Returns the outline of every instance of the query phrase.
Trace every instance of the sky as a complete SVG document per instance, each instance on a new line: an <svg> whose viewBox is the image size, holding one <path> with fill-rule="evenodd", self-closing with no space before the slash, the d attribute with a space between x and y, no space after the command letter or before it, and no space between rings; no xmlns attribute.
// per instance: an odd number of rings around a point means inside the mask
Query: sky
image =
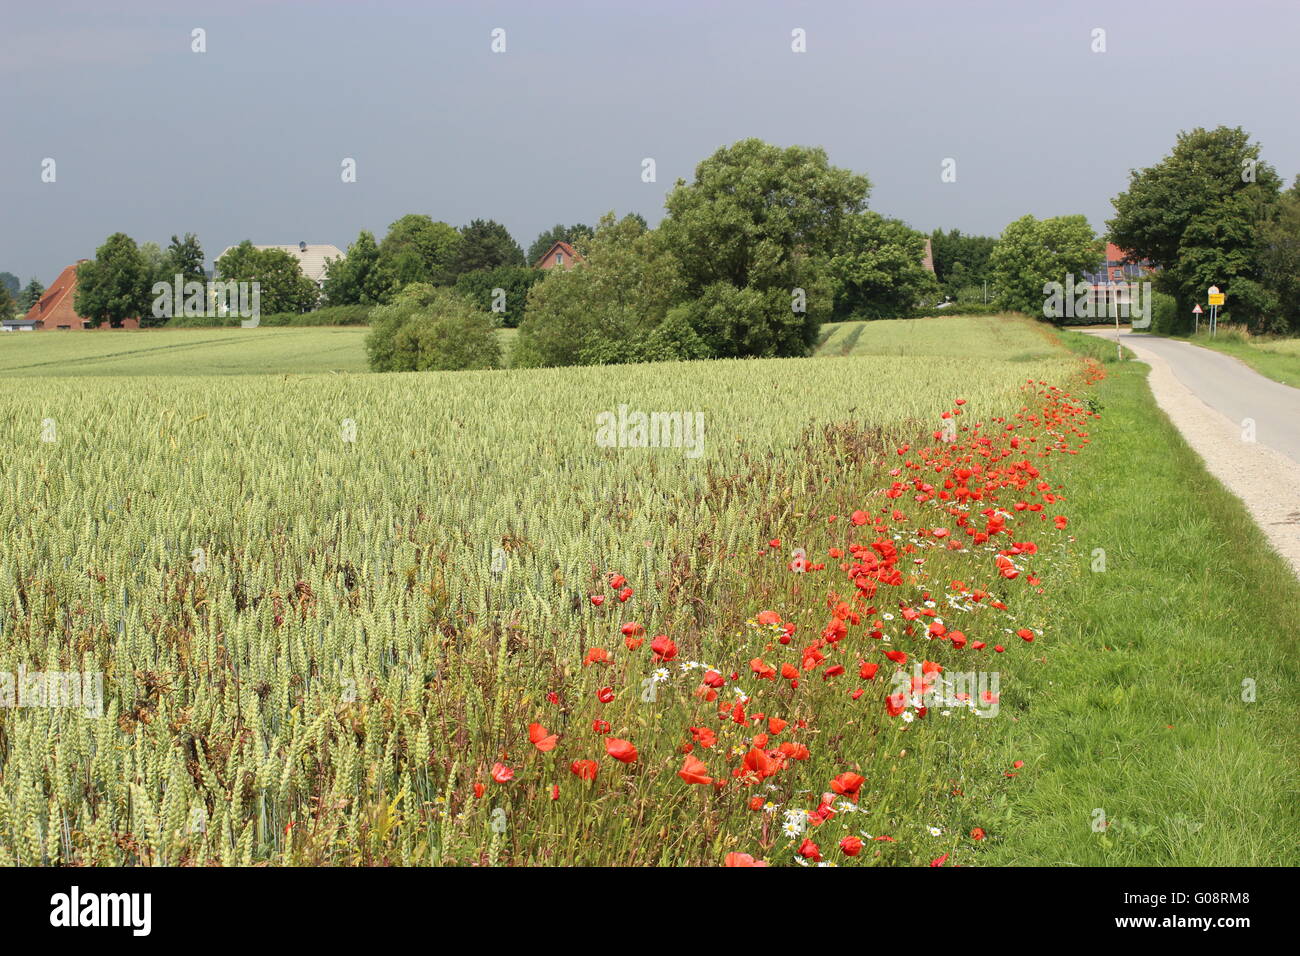
<svg viewBox="0 0 1300 956"><path fill-rule="evenodd" d="M117 231L165 246L172 234L196 232L209 259L246 237L257 244L330 243L345 249L364 228L380 237L401 214L424 213L459 226L476 217L502 221L524 248L554 223L594 222L606 211L639 212L653 225L673 184L719 147L753 136L781 145L822 145L833 163L870 177L870 208L916 227L996 235L1014 218L1083 213L1100 233L1131 170L1154 164L1170 151L1180 129L1244 126L1288 184L1300 173L1300 3L1290 0L1101 2L700 0L517 2L156 0L41 3L6 6L0 30L0 270L46 283ZM195 29L205 30L206 53L192 50ZM806 53L792 51L794 30L804 30ZM642 181L646 158L655 160L655 182ZM342 181L347 159L355 160L355 182ZM504 31L505 52L491 49L497 29ZM950 158L956 181L940 176ZM53 159L54 182L41 181Z"/></svg>

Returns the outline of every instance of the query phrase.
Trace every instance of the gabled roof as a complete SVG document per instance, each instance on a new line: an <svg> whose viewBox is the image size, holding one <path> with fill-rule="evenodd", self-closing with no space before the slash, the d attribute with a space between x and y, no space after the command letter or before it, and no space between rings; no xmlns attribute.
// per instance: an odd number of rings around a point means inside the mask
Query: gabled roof
<svg viewBox="0 0 1300 956"><path fill-rule="evenodd" d="M26 314L23 318L41 323L43 328L52 329L64 325L74 328L83 328L86 320L75 312L73 305L77 279L77 267L86 260L82 259L64 269Z"/></svg>
<svg viewBox="0 0 1300 956"><path fill-rule="evenodd" d="M309 244L295 243L291 244L253 245L256 250L279 249L289 254L298 262L300 269L305 276L318 283L325 279L327 259L345 259L345 253L333 244ZM218 259L236 247L231 246L226 248Z"/></svg>
<svg viewBox="0 0 1300 956"><path fill-rule="evenodd" d="M540 257L534 265L534 268L540 268L556 251L563 252L573 262L581 262L585 261L584 257L575 250L569 243L562 241L557 241L552 246L544 255Z"/></svg>

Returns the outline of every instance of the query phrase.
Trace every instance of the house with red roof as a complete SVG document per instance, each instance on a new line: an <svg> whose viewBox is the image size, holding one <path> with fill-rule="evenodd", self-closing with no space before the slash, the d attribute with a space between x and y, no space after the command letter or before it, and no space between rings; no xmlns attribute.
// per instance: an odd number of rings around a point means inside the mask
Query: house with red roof
<svg viewBox="0 0 1300 956"><path fill-rule="evenodd" d="M78 262L66 267L31 307L22 320L32 323L35 329L82 329L86 327L86 320L74 311L74 298L77 281L77 268L84 259Z"/></svg>
<svg viewBox="0 0 1300 956"><path fill-rule="evenodd" d="M535 264L535 268L546 270L557 268L565 270L572 268L586 260L568 243L563 241L557 241Z"/></svg>
<svg viewBox="0 0 1300 956"><path fill-rule="evenodd" d="M90 328L89 320L77 313L74 306L77 283L77 270L80 264L89 260L82 259L63 269L24 317L14 321L13 327L40 330L78 330ZM139 318L124 319L121 328L139 328Z"/></svg>
<svg viewBox="0 0 1300 956"><path fill-rule="evenodd" d="M1097 272L1084 273L1084 280L1090 284L1097 315L1104 316L1112 312L1112 306L1128 307L1131 303L1132 284L1150 280L1156 270L1148 260L1139 260L1109 241L1106 246L1105 258Z"/></svg>

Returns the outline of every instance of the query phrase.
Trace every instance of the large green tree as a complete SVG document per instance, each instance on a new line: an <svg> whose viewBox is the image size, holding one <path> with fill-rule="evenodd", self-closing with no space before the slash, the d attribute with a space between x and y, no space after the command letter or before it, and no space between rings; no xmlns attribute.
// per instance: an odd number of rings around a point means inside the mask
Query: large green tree
<svg viewBox="0 0 1300 956"><path fill-rule="evenodd" d="M865 176L830 165L824 149L798 146L783 148L753 138L720 149L698 165L690 185L680 179L666 201L667 215L658 230L678 260L685 284L691 325L716 355L725 357L805 355L815 344L820 323L831 315L831 284L825 274L825 261L842 240L853 216L864 208L871 184Z"/></svg>
<svg viewBox="0 0 1300 956"><path fill-rule="evenodd" d="M394 290L394 279L382 260L374 235L370 231L362 230L344 258L330 261L322 290L329 305L374 305L389 302Z"/></svg>
<svg viewBox="0 0 1300 956"><path fill-rule="evenodd" d="M539 270L518 266L504 266L489 270L478 270L460 275L454 286L455 290L475 303L477 307L490 314L499 325L514 328L520 325L526 313L527 296L532 286L543 279L545 273Z"/></svg>
<svg viewBox="0 0 1300 956"><path fill-rule="evenodd" d="M97 249L95 258L78 265L74 308L77 314L87 319L91 325L97 327L107 323L112 327L120 327L124 319L139 317L142 325L157 324L152 314L151 276L148 264L134 240L121 232L112 235Z"/></svg>
<svg viewBox="0 0 1300 956"><path fill-rule="evenodd" d="M476 219L461 229L462 241L457 251L456 270L457 275L481 269L491 269L503 266L525 266L523 251L504 225L491 220Z"/></svg>
<svg viewBox="0 0 1300 956"><path fill-rule="evenodd" d="M20 286L20 279L15 275L6 271L7 272L0 272L0 285L7 289L11 296L15 297L19 294Z"/></svg>
<svg viewBox="0 0 1300 956"><path fill-rule="evenodd" d="M1025 215L1007 226L990 254L989 273L998 290L998 300L1002 307L1041 316L1047 296L1044 285L1052 281L1066 286L1068 281L1083 284L1085 273L1094 271L1101 263L1105 244L1098 239L1084 216L1074 215L1038 220L1031 215Z"/></svg>
<svg viewBox="0 0 1300 956"><path fill-rule="evenodd" d="M196 234L186 232L182 238L172 234L170 243L166 251L166 269L168 281L173 281L176 274L182 275L183 283L193 281L206 282L206 273L204 267L204 253Z"/></svg>
<svg viewBox="0 0 1300 956"><path fill-rule="evenodd" d="M315 307L319 297L319 291L315 283L304 275L296 259L285 250L276 248L256 249L249 240L245 240L222 256L215 264L217 273L221 280L229 282L255 282L259 283L260 309L262 314L306 312Z"/></svg>
<svg viewBox="0 0 1300 956"><path fill-rule="evenodd" d="M529 247L527 254L527 264L534 267L541 258L556 242L562 241L574 246L581 252L581 245L592 238L594 231L589 225L579 223L568 226L558 224L540 234Z"/></svg>
<svg viewBox="0 0 1300 956"><path fill-rule="evenodd" d="M1136 259L1147 259L1160 269L1156 286L1175 297L1178 316L1188 315L1210 284L1217 285L1229 295L1228 310L1248 321L1258 322L1262 305L1258 292L1259 240L1262 224L1273 213L1281 182L1275 170L1260 158L1260 148L1242 128L1219 127L1213 130L1199 128L1179 134L1172 152L1153 167L1131 171L1129 187L1112 200L1116 214L1108 223L1110 240Z"/></svg>
<svg viewBox="0 0 1300 956"><path fill-rule="evenodd" d="M958 228L945 232L936 228L930 235L932 256L935 274L944 294L957 301L978 301L982 300L983 284L989 279L988 262L992 251L997 241L996 237L963 234ZM980 298L976 298L975 288L979 290Z"/></svg>
<svg viewBox="0 0 1300 956"><path fill-rule="evenodd" d="M1275 216L1261 226L1258 245L1258 278L1265 291L1272 296L1271 309L1264 324L1265 332L1300 334L1300 176L1292 187L1281 196Z"/></svg>
<svg viewBox="0 0 1300 956"><path fill-rule="evenodd" d="M399 288L415 282L444 285L454 282L459 249L462 242L461 233L455 227L422 214L407 214L391 224L387 234L379 246L380 257L384 268L393 278Z"/></svg>
<svg viewBox="0 0 1300 956"><path fill-rule="evenodd" d="M886 218L872 211L865 211L850 218L843 240L829 259L828 271L835 284L834 315L835 319L893 317L908 312L924 300L935 300L939 294L939 285L934 274L924 267L923 260L926 237L899 220Z"/></svg>

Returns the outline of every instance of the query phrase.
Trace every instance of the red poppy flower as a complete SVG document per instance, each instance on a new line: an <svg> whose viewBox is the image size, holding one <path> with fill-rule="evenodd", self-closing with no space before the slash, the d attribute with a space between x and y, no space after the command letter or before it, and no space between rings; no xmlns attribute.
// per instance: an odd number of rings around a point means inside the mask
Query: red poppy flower
<svg viewBox="0 0 1300 956"><path fill-rule="evenodd" d="M782 619L778 613L774 611L768 610L759 613L756 620L759 625L766 626L780 624Z"/></svg>
<svg viewBox="0 0 1300 956"><path fill-rule="evenodd" d="M514 770L498 762L493 765L491 773L493 780L499 784L504 784L510 781L514 776Z"/></svg>
<svg viewBox="0 0 1300 956"><path fill-rule="evenodd" d="M612 688L608 686L606 686L599 689L596 695L598 700L602 703L610 703L614 698L614 692Z"/></svg>
<svg viewBox="0 0 1300 956"><path fill-rule="evenodd" d="M860 679L867 680L873 680L877 673L879 665L873 662L863 662L860 667L859 672Z"/></svg>
<svg viewBox="0 0 1300 956"><path fill-rule="evenodd" d="M589 649L584 660L584 668L594 663L610 663L610 658L609 653L605 648L599 647L594 647Z"/></svg>
<svg viewBox="0 0 1300 956"><path fill-rule="evenodd" d="M584 780L594 780L598 772L598 765L596 761L588 759L579 759L572 762L570 768L572 773Z"/></svg>
<svg viewBox="0 0 1300 956"><path fill-rule="evenodd" d="M552 734L540 723L530 723L529 728L529 739L540 752L549 752L556 747L558 740L558 735Z"/></svg>
<svg viewBox="0 0 1300 956"><path fill-rule="evenodd" d="M677 649L675 642L665 635L657 635L651 643L651 649L657 661L667 662L672 660L676 657Z"/></svg>
<svg viewBox="0 0 1300 956"><path fill-rule="evenodd" d="M852 857L859 855L863 845L863 841L859 838L855 836L847 836L840 841L840 848L845 855Z"/></svg>
<svg viewBox="0 0 1300 956"><path fill-rule="evenodd" d="M609 583L610 587L617 590L623 588L626 584L626 580L623 575L615 573L611 573L609 577Z"/></svg>
<svg viewBox="0 0 1300 956"><path fill-rule="evenodd" d="M856 802L861 787L865 780L863 776L850 772L844 772L837 775L831 782L831 788L835 793L846 797Z"/></svg>
<svg viewBox="0 0 1300 956"><path fill-rule="evenodd" d="M678 776L688 784L699 785L710 785L715 781L707 775L707 767L700 759L688 754L685 759L682 769L678 771Z"/></svg>
<svg viewBox="0 0 1300 956"><path fill-rule="evenodd" d="M716 744L717 740L716 735L712 729L707 727L690 727L690 732L695 740L701 747L710 748Z"/></svg>
<svg viewBox="0 0 1300 956"><path fill-rule="evenodd" d="M609 756L624 763L630 763L636 761L638 754L636 747L628 741L619 738L607 737L605 741L606 751Z"/></svg>
<svg viewBox="0 0 1300 956"><path fill-rule="evenodd" d="M743 853L732 852L727 854L724 860L724 866L729 867L768 867L767 862L755 860L753 856Z"/></svg>
<svg viewBox="0 0 1300 956"><path fill-rule="evenodd" d="M970 831L970 835L973 840L980 841L984 839L986 835L984 830L979 827L975 827Z"/></svg>
<svg viewBox="0 0 1300 956"><path fill-rule="evenodd" d="M476 782L473 786L474 793L476 798L481 798L483 795L486 789L485 785L481 782Z"/></svg>
<svg viewBox="0 0 1300 956"><path fill-rule="evenodd" d="M604 604L605 597L602 595L590 595L590 601L593 605L598 607Z"/></svg>
<svg viewBox="0 0 1300 956"><path fill-rule="evenodd" d="M822 859L818 846L809 838L805 838L798 850L798 854L804 858L812 860L819 863Z"/></svg>

